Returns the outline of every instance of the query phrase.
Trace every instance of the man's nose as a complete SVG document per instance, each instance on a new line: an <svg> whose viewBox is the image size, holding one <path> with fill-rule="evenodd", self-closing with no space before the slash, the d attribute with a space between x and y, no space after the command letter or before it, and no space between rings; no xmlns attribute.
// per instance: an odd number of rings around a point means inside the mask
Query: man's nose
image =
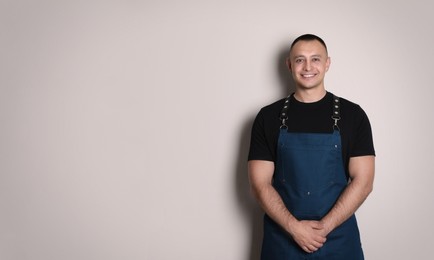
<svg viewBox="0 0 434 260"><path fill-rule="evenodd" d="M311 69L311 65L310 61L306 61L304 65L304 70L309 71Z"/></svg>

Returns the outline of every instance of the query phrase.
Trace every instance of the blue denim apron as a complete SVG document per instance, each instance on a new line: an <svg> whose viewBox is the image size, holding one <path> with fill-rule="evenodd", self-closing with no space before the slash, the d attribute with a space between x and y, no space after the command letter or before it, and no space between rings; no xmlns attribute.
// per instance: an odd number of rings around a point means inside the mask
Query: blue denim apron
<svg viewBox="0 0 434 260"><path fill-rule="evenodd" d="M337 122L340 118L339 109L339 99L334 96L333 113L332 117L335 123L333 127L333 133L289 133L285 124L286 113L289 103L289 96L285 102L285 107L282 111L282 126L279 134L277 152L277 157L273 179L273 185L282 198L288 210L299 220L320 220L329 212L348 183L343 165L341 139ZM290 260L297 259L360 260L364 259L356 219L354 215L330 233L325 244L320 249L313 253L308 253L301 249L286 231L285 231L266 214L264 220L264 233L261 260Z"/></svg>

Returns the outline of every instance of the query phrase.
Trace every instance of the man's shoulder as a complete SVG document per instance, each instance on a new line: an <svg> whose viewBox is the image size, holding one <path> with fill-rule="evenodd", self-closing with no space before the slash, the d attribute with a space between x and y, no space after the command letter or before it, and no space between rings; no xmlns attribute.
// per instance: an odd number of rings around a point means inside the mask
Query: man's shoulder
<svg viewBox="0 0 434 260"><path fill-rule="evenodd" d="M262 108L261 110L277 110L275 109L279 110L282 109L284 102L286 98L286 97L273 102L273 103L267 105Z"/></svg>
<svg viewBox="0 0 434 260"><path fill-rule="evenodd" d="M368 122L369 121L368 117L366 113L360 105L356 103L345 98L339 97L341 104L341 115L342 119L348 119L346 120L342 120L346 122L350 122L353 124L359 125L364 122Z"/></svg>
<svg viewBox="0 0 434 260"><path fill-rule="evenodd" d="M282 98L278 100L273 102L273 103L266 105L261 108L259 113L268 117L273 116L279 116L281 111L283 107L284 102L286 98Z"/></svg>
<svg viewBox="0 0 434 260"><path fill-rule="evenodd" d="M346 112L359 112L362 110L359 104L358 104L343 97L337 95L335 96L339 97L340 102L342 110Z"/></svg>

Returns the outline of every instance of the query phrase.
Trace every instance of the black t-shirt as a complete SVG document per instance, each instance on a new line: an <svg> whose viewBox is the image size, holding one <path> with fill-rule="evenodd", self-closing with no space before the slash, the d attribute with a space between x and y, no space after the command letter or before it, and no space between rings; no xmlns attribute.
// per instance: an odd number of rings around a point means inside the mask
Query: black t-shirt
<svg viewBox="0 0 434 260"><path fill-rule="evenodd" d="M375 155L371 128L368 117L361 107L343 98L340 98L340 110L341 118L338 122L342 144L342 152L345 169L348 177L348 165L350 157L369 155ZM310 103L303 103L296 100L293 95L290 98L288 114L288 119L286 123L289 132L312 133L333 133L334 120L331 118L333 110L333 94L328 91L324 98L316 102ZM280 115L285 99L280 100L261 109L255 119L252 129L249 155L247 160L259 160L276 161L277 143L281 124Z"/></svg>

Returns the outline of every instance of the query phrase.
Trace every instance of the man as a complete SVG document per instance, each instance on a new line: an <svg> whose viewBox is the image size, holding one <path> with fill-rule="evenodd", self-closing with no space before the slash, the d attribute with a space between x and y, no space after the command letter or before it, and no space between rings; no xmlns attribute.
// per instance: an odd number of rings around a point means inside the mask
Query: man
<svg viewBox="0 0 434 260"><path fill-rule="evenodd" d="M310 259L334 259L353 260L364 259L358 228L354 213L373 189L375 155L370 124L365 112L356 104L327 92L324 85L324 77L331 63L325 42L316 35L307 34L299 37L292 43L286 63L295 83L295 92L287 98L278 101L261 109L253 124L248 166L249 178L252 191L265 212L264 223L264 233L261 257L263 260Z"/></svg>

